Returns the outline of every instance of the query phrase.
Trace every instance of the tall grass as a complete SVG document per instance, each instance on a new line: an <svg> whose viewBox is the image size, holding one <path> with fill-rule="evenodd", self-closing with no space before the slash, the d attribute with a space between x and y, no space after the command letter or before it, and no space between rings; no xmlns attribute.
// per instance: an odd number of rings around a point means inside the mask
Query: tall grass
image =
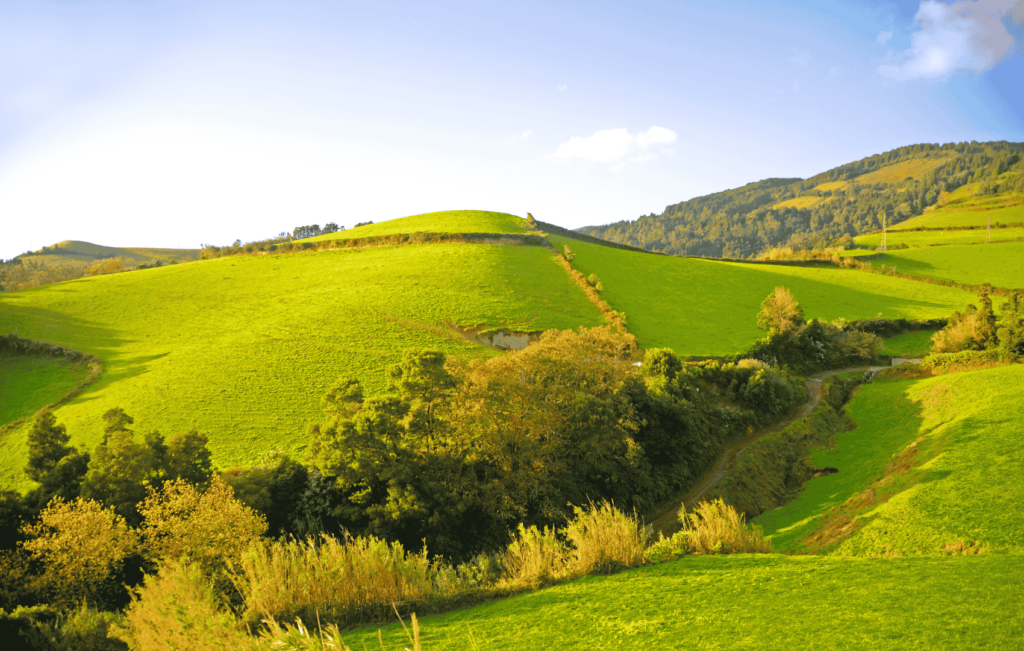
<svg viewBox="0 0 1024 651"><path fill-rule="evenodd" d="M591 502L588 508L575 507L575 517L565 530L565 536L572 546L571 557L573 573L579 575L594 573L605 573L618 569L638 566L644 563L644 554L648 533L635 517L630 517L607 502L596 505Z"/></svg>
<svg viewBox="0 0 1024 651"><path fill-rule="evenodd" d="M241 596L245 621L253 623L266 616L285 621L301 619L310 623L318 618L344 626L387 620L393 604L426 603L453 595L467 585L447 563L428 559L426 551L410 554L399 542L391 543L372 537L336 537L324 535L317 539L280 541L253 546L245 553L235 574L235 584Z"/></svg>
<svg viewBox="0 0 1024 651"><path fill-rule="evenodd" d="M655 563L688 554L699 555L745 553L773 553L771 542L765 540L761 527L748 525L743 514L719 498L715 500L700 502L693 512L680 511L680 520L684 528L669 538L662 538L648 548L647 557Z"/></svg>

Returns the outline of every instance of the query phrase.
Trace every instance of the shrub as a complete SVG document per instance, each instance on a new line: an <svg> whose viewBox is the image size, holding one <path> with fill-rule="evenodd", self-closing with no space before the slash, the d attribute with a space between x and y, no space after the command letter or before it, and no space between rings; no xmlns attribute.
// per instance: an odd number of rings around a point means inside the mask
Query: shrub
<svg viewBox="0 0 1024 651"><path fill-rule="evenodd" d="M25 636L33 649L44 649L48 651L127 651L128 647L124 641L109 636L110 632L115 629L120 617L114 613L97 611L84 603L77 608L67 613L58 614L55 620L49 621L45 619L38 620L25 630Z"/></svg>
<svg viewBox="0 0 1024 651"><path fill-rule="evenodd" d="M618 569L638 566L644 562L644 551L647 533L636 519L631 518L606 501L598 505L590 503L588 508L574 507L575 517L565 530L565 536L574 548L571 554L573 563L572 571L575 576L593 573L605 573Z"/></svg>
<svg viewBox="0 0 1024 651"><path fill-rule="evenodd" d="M244 554L235 577L235 584L241 596L246 620L251 622L268 615L285 622L300 618L306 621L323 621L349 626L385 619L391 611L391 604L411 601L424 602L454 594L460 587L449 565L429 561L425 550L418 554L408 553L400 543L390 543L374 537L345 537L340 539L325 534L318 539L284 541L255 545Z"/></svg>
<svg viewBox="0 0 1024 651"><path fill-rule="evenodd" d="M233 616L222 607L213 587L198 567L179 560L160 564L156 574L147 576L142 586L133 593L131 603L125 614L126 626L114 630L114 635L126 642L136 651L219 651L225 649L239 650L256 647Z"/></svg>
<svg viewBox="0 0 1024 651"><path fill-rule="evenodd" d="M57 603L71 603L81 599L95 599L104 586L121 568L126 558L135 553L138 544L137 535L128 526L121 516L93 501L79 498L70 503L56 497L40 515L39 521L22 528L28 539L22 543L24 549L45 567L42 577L43 589L52 595Z"/></svg>
<svg viewBox="0 0 1024 651"><path fill-rule="evenodd" d="M534 585L563 576L565 571L565 544L558 538L557 531L552 527L542 527L532 526L528 528L520 524L516 535L505 551L504 563L506 570L505 579L512 583Z"/></svg>
<svg viewBox="0 0 1024 651"><path fill-rule="evenodd" d="M771 543L764 540L760 527L746 525L745 516L720 499L709 502L700 502L692 514L681 509L679 518L684 528L669 538L662 538L647 549L647 557L655 563L688 554L772 553Z"/></svg>

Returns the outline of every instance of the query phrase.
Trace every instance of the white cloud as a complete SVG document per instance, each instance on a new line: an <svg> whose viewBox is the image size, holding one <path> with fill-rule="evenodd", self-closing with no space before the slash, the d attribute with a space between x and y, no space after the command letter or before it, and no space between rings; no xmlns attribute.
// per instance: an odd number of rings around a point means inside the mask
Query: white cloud
<svg viewBox="0 0 1024 651"><path fill-rule="evenodd" d="M876 39L876 43L880 45L884 45L890 40L893 35L893 31L885 31L879 33Z"/></svg>
<svg viewBox="0 0 1024 651"><path fill-rule="evenodd" d="M962 0L948 4L932 0L923 0L915 17L918 29L911 36L911 48L897 56L894 62L877 67L879 74L897 80L944 78L959 70L969 70L980 72L990 69L1013 49L1014 41L1003 20L1017 20L1024 11L1022 0Z"/></svg>
<svg viewBox="0 0 1024 651"><path fill-rule="evenodd" d="M633 163L655 158L655 153L649 150L659 145L665 145L675 142L678 136L675 132L661 126L653 126L646 131L633 135L623 128L599 131L588 137L574 137L557 148L555 157L564 160L582 160L591 162L610 163L629 158Z"/></svg>
<svg viewBox="0 0 1024 651"><path fill-rule="evenodd" d="M558 92L559 91L565 91L567 88L567 84L563 84L565 83L561 84L557 87Z"/></svg>

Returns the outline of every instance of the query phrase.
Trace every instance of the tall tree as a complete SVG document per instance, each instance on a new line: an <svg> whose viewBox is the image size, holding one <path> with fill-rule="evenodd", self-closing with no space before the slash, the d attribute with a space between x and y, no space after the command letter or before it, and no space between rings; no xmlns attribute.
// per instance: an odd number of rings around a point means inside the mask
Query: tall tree
<svg viewBox="0 0 1024 651"><path fill-rule="evenodd" d="M794 330L804 323L803 311L789 289L778 285L773 292L762 302L760 311L757 316L757 324L760 329L767 330L771 333L786 333Z"/></svg>
<svg viewBox="0 0 1024 651"><path fill-rule="evenodd" d="M70 438L64 425L58 424L52 410L46 409L38 414L28 436L29 452L29 460L25 470L27 475L34 481L41 483L63 458L75 452L74 448L68 445Z"/></svg>

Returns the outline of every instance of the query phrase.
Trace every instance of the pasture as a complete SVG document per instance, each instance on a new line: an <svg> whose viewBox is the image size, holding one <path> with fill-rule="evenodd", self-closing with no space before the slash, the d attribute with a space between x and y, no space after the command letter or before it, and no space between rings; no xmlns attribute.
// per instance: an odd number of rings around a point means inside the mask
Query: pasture
<svg viewBox="0 0 1024 651"><path fill-rule="evenodd" d="M739 649L788 651L792 649L1017 649L1024 634L1024 588L1018 579L1024 572L1023 555L985 555L967 558L918 558L880 559L766 555L696 556L607 576L590 576L573 582L421 620L423 648L432 651L475 649L493 651L565 649ZM354 649L379 649L377 626L342 633L345 643ZM412 648L398 623L381 629L386 650Z"/></svg>
<svg viewBox="0 0 1024 651"><path fill-rule="evenodd" d="M526 219L509 214L487 211L463 210L428 213L399 218L366 225L339 232L322 235L295 242L344 239L418 232L459 233L524 233L528 232Z"/></svg>
<svg viewBox="0 0 1024 651"><path fill-rule="evenodd" d="M57 411L58 419L67 425L73 444L95 445L101 438L101 413L118 405L136 419L136 432L158 429L168 436L195 427L208 436L216 465L255 464L275 450L295 454L306 444L306 424L321 417L320 404L324 392L344 373L361 379L370 394L385 390L384 370L410 348L440 349L457 358L487 356L495 352L463 338L452 326L504 326L518 331L602 325L603 317L545 247L446 244L232 257L90 278L0 295L0 330L86 352L101 358L106 366L101 378L80 396ZM1 440L0 480L6 486L22 485L23 453L13 454L26 432L18 430Z"/></svg>
<svg viewBox="0 0 1024 651"><path fill-rule="evenodd" d="M890 249L895 246L903 244L912 247L958 244L972 244L985 243L988 231L984 227L970 230L918 231L908 231L890 230L887 234L887 244ZM993 228L991 232L992 242L1003 242L1013 240L1024 240L1024 228L1019 227ZM874 233L854 238L856 245L866 247L878 247L881 242L881 233Z"/></svg>
<svg viewBox="0 0 1024 651"><path fill-rule="evenodd" d="M899 556L956 553L983 549L985 553L1024 552L1024 516L1018 507L1024 498L1024 454L1020 449L1020 414L1024 408L1024 398L1018 388L1024 384L1024 365L1012 366L912 380L874 383L860 387L847 409L858 428L835 435L833 448L815 451L813 464L838 468L839 472L810 480L795 501L755 518L778 550L830 551L845 556Z"/></svg>
<svg viewBox="0 0 1024 651"><path fill-rule="evenodd" d="M1024 241L994 244L956 245L889 251L869 260L873 266L887 265L905 273L926 277L950 280L965 284L979 285L989 282L995 287L1015 289L1024 289Z"/></svg>
<svg viewBox="0 0 1024 651"><path fill-rule="evenodd" d="M0 354L0 427L22 418L30 416L40 409L57 401L87 378L89 371L87 365L50 357L19 356Z"/></svg>
<svg viewBox="0 0 1024 651"><path fill-rule="evenodd" d="M807 318L836 319L872 318L880 313L887 318L943 318L977 299L971 293L941 286L839 268L734 263L629 252L552 235L548 238L559 248L568 245L576 255L573 265L585 275L596 274L606 287L602 295L613 308L626 314L629 328L643 347L668 347L683 355L730 355L744 350L765 333L756 328L756 315L764 298L778 285L789 287L803 308Z"/></svg>

